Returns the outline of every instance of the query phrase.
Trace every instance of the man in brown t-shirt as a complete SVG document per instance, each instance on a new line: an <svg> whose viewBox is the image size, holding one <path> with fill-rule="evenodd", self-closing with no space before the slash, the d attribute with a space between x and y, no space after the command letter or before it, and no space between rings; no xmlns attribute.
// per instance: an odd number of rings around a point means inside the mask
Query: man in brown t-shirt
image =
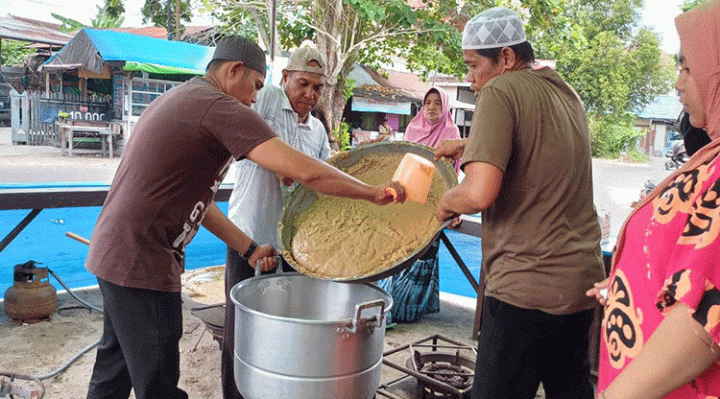
<svg viewBox="0 0 720 399"><path fill-rule="evenodd" d="M97 276L103 299L105 322L87 398L127 398L132 388L137 399L172 399L189 397L177 385L179 378L179 340L182 334L181 286L180 276L184 269L185 246L191 241L201 224L254 264L261 259L263 270L269 270L278 263L270 257L277 254L271 245L258 246L223 214L212 200L232 160L247 158L280 175L300 182L322 193L366 200L381 205L394 201L385 190L391 186L401 193L399 200L404 201L404 189L395 182L372 187L322 162L302 154L279 139L257 113L249 108L263 84L265 73L265 55L256 43L235 35L219 42L204 77L196 77L157 98L143 113L129 139L106 200L93 232L86 267Z"/></svg>
<svg viewBox="0 0 720 399"><path fill-rule="evenodd" d="M460 185L446 193L439 203L437 217L442 220L461 214L482 213L482 245L485 292L472 398L534 398L541 381L548 397L589 399L593 397L588 364L588 333L595 305L584 293L603 277L600 247L600 230L593 202L590 143L584 106L577 94L551 68L531 69L534 58L532 47L526 40L522 22L516 13L504 8L493 8L479 14L467 23L463 37L463 58L469 69L468 80L478 97L469 138L463 142L444 142L436 152L436 156L462 156L465 176Z"/></svg>

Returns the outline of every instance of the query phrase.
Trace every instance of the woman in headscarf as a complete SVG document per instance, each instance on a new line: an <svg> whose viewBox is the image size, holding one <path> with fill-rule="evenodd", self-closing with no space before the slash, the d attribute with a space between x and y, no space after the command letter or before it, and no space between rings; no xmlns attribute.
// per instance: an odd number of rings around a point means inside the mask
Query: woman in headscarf
<svg viewBox="0 0 720 399"><path fill-rule="evenodd" d="M443 91L433 86L425 95L422 108L407 127L404 137L405 141L409 141L422 144L434 148L439 144L441 140L454 140L460 138L459 130L453 121L448 106L448 95ZM456 171L459 171L460 160L454 160Z"/></svg>
<svg viewBox="0 0 720 399"><path fill-rule="evenodd" d="M716 0L676 17L676 22L681 44L679 76L675 86L692 125L706 130L711 141L692 156L681 169L671 175L641 201L623 226L614 259L610 278L588 291L588 295L595 295L605 306L601 330L600 368L598 390L600 398L715 398L720 396L720 346L720 216L720 2ZM608 289L606 301L601 293L603 287Z"/></svg>
<svg viewBox="0 0 720 399"><path fill-rule="evenodd" d="M380 281L378 285L392 295L394 304L387 321L404 322L413 322L419 319L423 314L436 313L440 311L439 290L439 260L438 256L439 242L436 240L421 258L402 271L386 279ZM460 139L458 127L453 123L448 107L448 96L442 91L433 87L425 95L422 108L408 126L404 137L405 141L410 141L434 148L442 139ZM456 172L460 164L458 159L455 163Z"/></svg>

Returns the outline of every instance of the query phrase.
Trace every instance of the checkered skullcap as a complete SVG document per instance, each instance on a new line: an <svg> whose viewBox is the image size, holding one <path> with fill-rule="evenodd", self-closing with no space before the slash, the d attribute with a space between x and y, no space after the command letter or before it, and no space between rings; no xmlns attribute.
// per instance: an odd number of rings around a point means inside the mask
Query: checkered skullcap
<svg viewBox="0 0 720 399"><path fill-rule="evenodd" d="M513 11L506 8L496 7L484 11L480 13L467 22L464 29L462 41L462 49L466 50L495 48L515 45L526 41L526 35L523 27L523 23L518 14Z"/></svg>

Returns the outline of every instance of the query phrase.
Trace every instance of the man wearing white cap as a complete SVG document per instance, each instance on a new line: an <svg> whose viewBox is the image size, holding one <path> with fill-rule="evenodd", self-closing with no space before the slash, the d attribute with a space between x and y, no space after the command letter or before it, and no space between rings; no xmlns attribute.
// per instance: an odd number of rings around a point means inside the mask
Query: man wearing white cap
<svg viewBox="0 0 720 399"><path fill-rule="evenodd" d="M461 214L482 213L482 244L485 291L472 398L534 398L541 382L547 398L593 398L588 359L588 332L594 316L594 300L585 296L585 291L604 276L599 245L600 230L593 200L590 143L584 106L577 94L551 68L533 69L534 53L526 38L522 21L515 12L500 7L481 12L466 24L463 35L463 58L469 69L467 79L478 96L469 138L463 141L445 142L436 150L436 156L462 157L465 177L459 185L446 193L439 203L437 217L442 220Z"/></svg>
<svg viewBox="0 0 720 399"><path fill-rule="evenodd" d="M263 84L265 73L265 54L255 42L240 36L232 36L220 40L204 76L194 78L160 96L143 112L126 147L93 232L86 267L96 276L103 299L104 326L87 395L88 399L112 398L119 399L128 398L133 390L136 399L188 399L187 393L177 386L180 377L179 358L179 341L183 333L181 287L185 249L202 225L252 262L261 261L264 270L273 268L276 251L271 245L259 246L225 216L214 202L215 195L232 159L251 159L280 174L299 181L320 192L370 201L380 205L394 201L387 191L389 185L405 198L404 188L395 182L372 187L324 163L307 156L284 143L257 113L249 108Z"/></svg>
<svg viewBox="0 0 720 399"><path fill-rule="evenodd" d="M309 156L324 160L330 156L330 147L324 124L310 113L317 105L325 83L327 63L324 55L314 48L302 47L292 53L282 74L281 87L268 85L258 92L258 101L252 106L272 128L279 137L294 148ZM237 163L233 191L229 200L229 219L259 244L278 247L278 226L283 204L283 195L295 185L284 190L280 183L282 177L250 160L246 159ZM229 297L229 291L237 283L254 275L253 266L233 248L228 245L225 275L226 303L223 336L221 370L224 399L241 398L234 381L234 358L233 354L234 340L234 306ZM289 266L285 264L286 271Z"/></svg>

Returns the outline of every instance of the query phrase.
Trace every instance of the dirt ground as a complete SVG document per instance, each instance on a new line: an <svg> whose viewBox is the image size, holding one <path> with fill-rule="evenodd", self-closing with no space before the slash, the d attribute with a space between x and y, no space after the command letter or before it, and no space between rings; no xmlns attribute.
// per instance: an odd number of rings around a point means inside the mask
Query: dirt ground
<svg viewBox="0 0 720 399"><path fill-rule="evenodd" d="M40 376L49 374L67 363L69 359L98 340L102 331L102 314L77 307L79 303L64 292L58 295L58 310L47 319L33 324L21 323L8 318L0 301L0 349L0 387L3 382L2 372ZM0 175L4 182L11 183L50 181L110 181L119 163L119 158L103 158L94 153L77 152L77 156L71 157L63 156L58 148L50 147L11 145L8 128L0 128ZM180 341L181 361L180 387L188 393L190 398L221 398L219 344L201 321L190 313L189 307L184 307L184 334ZM417 323L396 326L386 332L385 351L438 334L473 347L478 343L470 338L474 317L475 300L441 293L441 312L425 316ZM613 213L613 230L617 230L629 209L629 203L636 198L643 181L652 176L658 182L664 172L658 167L625 165L610 161L594 161L595 172L599 174L595 180L597 203ZM46 391L44 398L59 399L78 399L85 398L96 352L92 347L64 370L42 381ZM221 279L194 271L184 275L186 294L199 302L216 303L222 298ZM378 399L385 397L397 399L422 398L422 393L414 379L406 379L397 383L391 383L404 375L385 365L380 383L392 396L377 395ZM98 289L90 288L75 292L85 300L100 306L101 300ZM403 364L409 356L399 352L385 358ZM32 383L22 384L19 380L13 383L37 390L37 385ZM541 388L536 398L543 399L544 395ZM51 280L57 289L62 288Z"/></svg>
<svg viewBox="0 0 720 399"><path fill-rule="evenodd" d="M58 308L49 318L35 323L23 323L10 319L4 311L0 311L0 373L12 373L36 376L43 376L52 373L81 351L99 340L102 330L103 315L87 309L62 290L58 295ZM180 341L181 361L181 375L179 386L187 392L190 398L221 398L220 377L220 355L219 344L201 321L189 312L188 306L184 306L184 334ZM441 313L424 316L420 322L396 326L386 332L385 350L410 343L434 334L439 334L472 346L477 344L470 338L474 312L467 302L460 304L457 298L443 294L441 301ZM94 362L96 351L93 347L65 369L54 376L41 380L46 391L44 398L59 399L77 399L85 397ZM192 295L197 302L214 301L211 295L219 295L218 291L207 296L195 296L198 290L198 278L210 282L208 290L213 293L212 285L221 286L222 281L207 279L196 270L185 277L186 295ZM421 394L415 380L408 379L387 387L387 391L399 398L420 398ZM96 287L80 290L73 290L81 299L101 307L101 297ZM381 384L388 384L403 375L384 365ZM26 383L16 380L16 384L29 389L38 389L38 384ZM403 363L407 359L400 353L393 355L393 361ZM217 275L219 268L211 268L211 274Z"/></svg>
<svg viewBox="0 0 720 399"><path fill-rule="evenodd" d="M57 311L45 320L30 324L19 322L8 318L0 301L0 386L3 382L2 372L34 376L44 376L52 373L63 366L79 352L98 341L102 332L102 314L77 306L81 304L63 291L59 292ZM12 145L9 128L0 128L0 175L5 183L16 183L50 181L110 181L119 163L119 158L104 158L91 151L74 151L74 157L63 156L59 147ZM198 318L192 315L187 305L184 310L184 334L180 341L181 359L181 374L179 386L187 392L190 398L221 398L220 377L220 355L219 344ZM386 332L385 350L414 342L436 333L472 346L477 344L471 338L475 301L441 293L441 313L426 316L417 323L396 326ZM46 391L44 398L59 399L79 399L85 397L94 362L96 350L92 347L63 371L41 381ZM218 277L217 268L211 268L209 273L194 271L184 274L186 295L201 303L216 303L222 300L222 279ZM401 398L422 397L415 381L408 379L387 387L387 391ZM72 291L89 303L101 306L101 297L96 287ZM384 366L381 384L389 384L404 375ZM14 385L37 390L38 385L15 380ZM408 356L399 353L392 356L394 361L403 364ZM63 288L51 277L51 282L59 290Z"/></svg>
<svg viewBox="0 0 720 399"><path fill-rule="evenodd" d="M40 376L49 374L62 366L78 352L98 341L102 332L103 314L76 307L81 304L66 294L60 294L58 298L58 310L47 319L33 324L22 323L9 319L4 311L0 316L0 372L10 372L20 374ZM218 344L200 321L184 310L184 334L181 340L181 365L182 375L179 385L186 390L191 398L220 398L220 360ZM85 397L93 365L96 351L94 346L64 371L51 378L43 380L46 391L44 398L76 399ZM86 301L101 307L101 298L97 288L75 292ZM37 383L24 385L37 390Z"/></svg>

